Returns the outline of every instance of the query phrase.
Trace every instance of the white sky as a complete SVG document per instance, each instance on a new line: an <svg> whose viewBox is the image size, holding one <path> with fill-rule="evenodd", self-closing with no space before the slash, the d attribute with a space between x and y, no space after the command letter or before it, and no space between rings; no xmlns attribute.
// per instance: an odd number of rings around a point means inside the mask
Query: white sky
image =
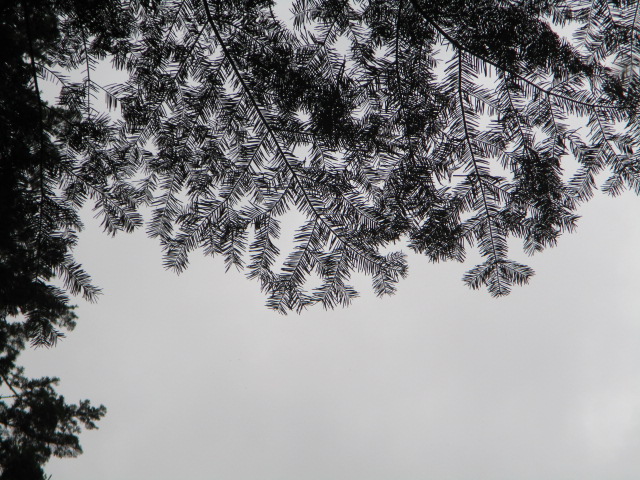
<svg viewBox="0 0 640 480"><path fill-rule="evenodd" d="M514 250L514 257L531 265L537 272L531 284L500 300L466 288L459 279L472 264L430 264L423 256L410 256L410 275L393 298L376 299L367 283L359 285L362 296L351 308L325 311L318 307L299 315L282 316L267 310L257 284L234 272L224 275L223 261L194 257L190 268L181 277L163 270L159 246L142 233L109 238L89 216L76 256L105 292L96 306L80 302L78 328L54 350L27 351L23 357L29 375L61 376L60 390L72 403L86 397L109 408L98 430L80 436L85 453L77 459L52 460L46 469L57 480L414 480L637 480L640 476L640 310L638 299L640 259L640 199L629 193L615 200L600 195L582 209L577 234L563 236L558 247L529 259Z"/></svg>
<svg viewBox="0 0 640 480"><path fill-rule="evenodd" d="M142 233L109 238L92 221L81 238L77 256L105 292L97 305L81 305L79 327L54 350L29 351L24 356L30 375L60 375L60 390L71 402L85 397L110 409L99 430L81 435L85 453L77 459L53 460L47 468L55 480L292 479L372 480L383 479L497 480L640 479L640 329L638 295L640 200L631 194L615 199L599 196L585 207L577 234L563 236L560 246L528 260L537 272L530 286L515 289L508 298L493 299L484 291L472 292L459 279L469 265L428 263L424 257L410 257L410 275L393 298L377 299L366 285L362 296L351 308L332 311L313 309L301 315L280 316L265 309L258 285L235 273L224 275L222 260L196 259L186 273L179 277L162 269L159 248Z"/></svg>

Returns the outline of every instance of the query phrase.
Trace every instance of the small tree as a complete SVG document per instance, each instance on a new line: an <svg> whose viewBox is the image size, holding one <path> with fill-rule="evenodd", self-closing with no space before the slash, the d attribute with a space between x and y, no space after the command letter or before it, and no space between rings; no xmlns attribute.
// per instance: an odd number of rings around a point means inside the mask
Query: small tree
<svg viewBox="0 0 640 480"><path fill-rule="evenodd" d="M0 403L0 443L13 452L25 452L38 468L53 454L77 453L80 447L58 432L77 433L77 419L91 426L104 412L84 404L69 407L51 390L51 380L28 381L14 363L28 338L36 345L51 345L74 320L67 293L94 299L98 292L71 254L81 222L76 212L90 199L109 234L141 227L140 206L151 206L148 234L161 240L166 266L180 272L187 266L190 252L201 247L206 254L223 256L227 267L246 268L268 294L268 306L284 313L318 303L328 307L348 304L357 294L348 281L354 269L370 275L377 295L393 294L396 281L407 274L403 253L385 253L389 244L401 241L433 261L464 260L468 247L477 247L484 260L465 274L464 281L474 289L485 285L493 296L503 295L532 276L532 269L509 258L508 239L520 238L527 255L555 245L561 233L575 229L579 205L591 198L600 181L604 192L615 196L628 187L640 194L639 132L638 125L640 16L637 1L583 0L438 0L297 0L290 4L292 21L276 13L271 0L92 0L47 0L36 3L25 0L1 5L0 131L1 231L0 286L1 380L14 404ZM25 413L30 391L59 415L51 437L15 426ZM287 213L296 211L301 219L291 252L281 252L280 225ZM96 82L96 67L108 61L127 78L122 83L107 85ZM59 86L57 105L46 104L41 95L43 82ZM4 459L17 458L13 453L0 456L3 475L17 478ZM59 276L65 288L50 283ZM43 437L48 450L33 439Z"/></svg>

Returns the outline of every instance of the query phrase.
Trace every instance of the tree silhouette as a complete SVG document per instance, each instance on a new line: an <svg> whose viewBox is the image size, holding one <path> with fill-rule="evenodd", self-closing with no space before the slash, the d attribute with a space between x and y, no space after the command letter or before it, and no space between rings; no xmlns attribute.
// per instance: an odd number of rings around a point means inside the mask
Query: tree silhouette
<svg viewBox="0 0 640 480"><path fill-rule="evenodd" d="M84 178L78 163L67 153L73 150L85 156L83 162L89 162L92 154L89 143L97 144L107 124L87 110L85 119L69 107L58 108L46 104L41 97L44 68L54 62L72 69L82 57L90 66L90 57L76 50L86 36L94 39L93 55L105 54L116 39L114 12L125 14L119 6L115 7L108 1L92 3L88 11L85 2L3 2L0 8L0 267L0 480L33 480L45 478L42 467L52 455L61 457L78 455L82 451L78 439L81 427L92 428L105 413L105 407L93 407L84 399L77 404L69 404L54 389L57 378L29 379L16 361L28 342L35 346L53 346L63 334L62 329L73 329L76 318L68 295L80 295L92 302L100 292L70 253L77 242L76 235L82 224L77 212L88 188L99 189L100 184L108 181L109 174ZM97 202L112 201L100 193L94 193Z"/></svg>
<svg viewBox="0 0 640 480"><path fill-rule="evenodd" d="M534 271L509 257L510 238L522 239L524 253L531 255L557 243L559 235L576 228L577 210L599 188L613 196L628 188L640 194L638 109L640 2L617 0L439 0L295 0L286 16L269 0L92 0L51 0L35 3L25 0L2 6L2 163L2 255L0 264L3 331L11 342L51 345L73 318L66 292L92 299L98 292L71 254L81 222L77 212L90 199L108 234L143 226L142 212L151 209L146 231L162 243L167 267L179 272L187 267L190 251L223 256L227 268L246 268L248 277L260 280L270 307L283 313L319 303L328 308L349 304L358 293L349 284L353 270L370 275L377 295L391 294L407 270L402 252L387 253L392 243L403 242L432 261L464 260L467 248L476 247L484 260L463 276L470 288L487 287L492 296L506 295L514 284L526 284ZM124 80L99 83L97 71L110 63ZM281 238L281 223L302 218L293 239ZM42 85L59 89L56 103L43 101ZM62 278L65 288L52 286L55 277Z"/></svg>
<svg viewBox="0 0 640 480"><path fill-rule="evenodd" d="M462 1L425 2L417 0L350 2L308 0L292 3L293 29L273 14L270 2L217 2L187 1L159 3L138 18L140 38L119 63L128 73L128 81L107 88L110 103L123 109L119 140L110 152L127 157L136 168L129 184L154 207L147 231L164 245L166 266L181 272L187 265L189 252L200 247L209 255L223 254L227 267L247 267L249 277L258 278L269 295L268 306L281 311L298 310L317 302L329 307L348 303L357 293L347 284L351 270L371 274L377 295L389 294L406 271L402 253L382 254L387 244L407 239L410 247L434 260L464 260L466 247L476 245L485 261L467 272L463 279L472 288L487 287L492 295L506 295L512 285L526 283L534 271L508 257L508 237L521 238L528 255L555 244L561 233L575 228L577 207L592 196L598 173L609 171L603 190L615 195L628 186L639 191L636 156L637 23L636 2ZM294 248L279 266L279 223L288 210L298 211L306 218L297 231Z"/></svg>

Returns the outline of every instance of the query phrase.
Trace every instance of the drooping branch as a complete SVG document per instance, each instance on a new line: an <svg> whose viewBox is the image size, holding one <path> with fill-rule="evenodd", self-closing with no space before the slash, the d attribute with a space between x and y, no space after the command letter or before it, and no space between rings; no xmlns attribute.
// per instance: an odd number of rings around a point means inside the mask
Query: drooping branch
<svg viewBox="0 0 640 480"><path fill-rule="evenodd" d="M258 117L268 134L272 138L278 154L282 160L286 170L290 173L294 187L297 186L302 197L312 213L321 223L325 225L334 236L356 254L366 260L377 264L381 263L378 259L372 258L364 252L356 248L338 232L335 228L318 209L310 197L299 177L283 150L277 137L270 123L266 118L263 111L251 89L244 78L235 60L231 54L213 18L208 4L208 0L203 0L203 4L208 22L215 37L230 65L236 77Z"/></svg>
<svg viewBox="0 0 640 480"><path fill-rule="evenodd" d="M434 20L424 9L420 4L418 0L410 0L413 7L425 20L437 32L454 47L458 50L463 51L473 56L484 63L502 71L510 74L531 87L541 92L565 101L586 107L607 110L621 110L620 106L598 104L576 99L553 91L553 88L546 88L529 79L525 76L508 68L480 53L473 50L456 39Z"/></svg>
<svg viewBox="0 0 640 480"><path fill-rule="evenodd" d="M467 146L472 163L475 172L481 195L486 219L488 227L493 260L496 261L499 257L495 242L493 222L487 199L487 195L483 181L481 177L482 173L474 152L467 121L463 95L462 76L463 70L462 66L463 60L462 56L463 54L462 50L458 50L458 95L459 107L461 111L461 117ZM495 268L495 275L497 275L498 293L502 294L502 284L500 270Z"/></svg>

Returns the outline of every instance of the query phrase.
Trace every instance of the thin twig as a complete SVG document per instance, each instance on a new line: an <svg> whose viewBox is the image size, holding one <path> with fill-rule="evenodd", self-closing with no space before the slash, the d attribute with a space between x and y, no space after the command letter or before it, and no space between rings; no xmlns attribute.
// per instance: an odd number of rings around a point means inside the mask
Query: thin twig
<svg viewBox="0 0 640 480"><path fill-rule="evenodd" d="M0 374L0 377L3 381L13 393L14 393L15 397L20 398L22 397L22 395L16 391L12 384L10 383L4 375ZM6 398L10 398L8 397L3 397Z"/></svg>

